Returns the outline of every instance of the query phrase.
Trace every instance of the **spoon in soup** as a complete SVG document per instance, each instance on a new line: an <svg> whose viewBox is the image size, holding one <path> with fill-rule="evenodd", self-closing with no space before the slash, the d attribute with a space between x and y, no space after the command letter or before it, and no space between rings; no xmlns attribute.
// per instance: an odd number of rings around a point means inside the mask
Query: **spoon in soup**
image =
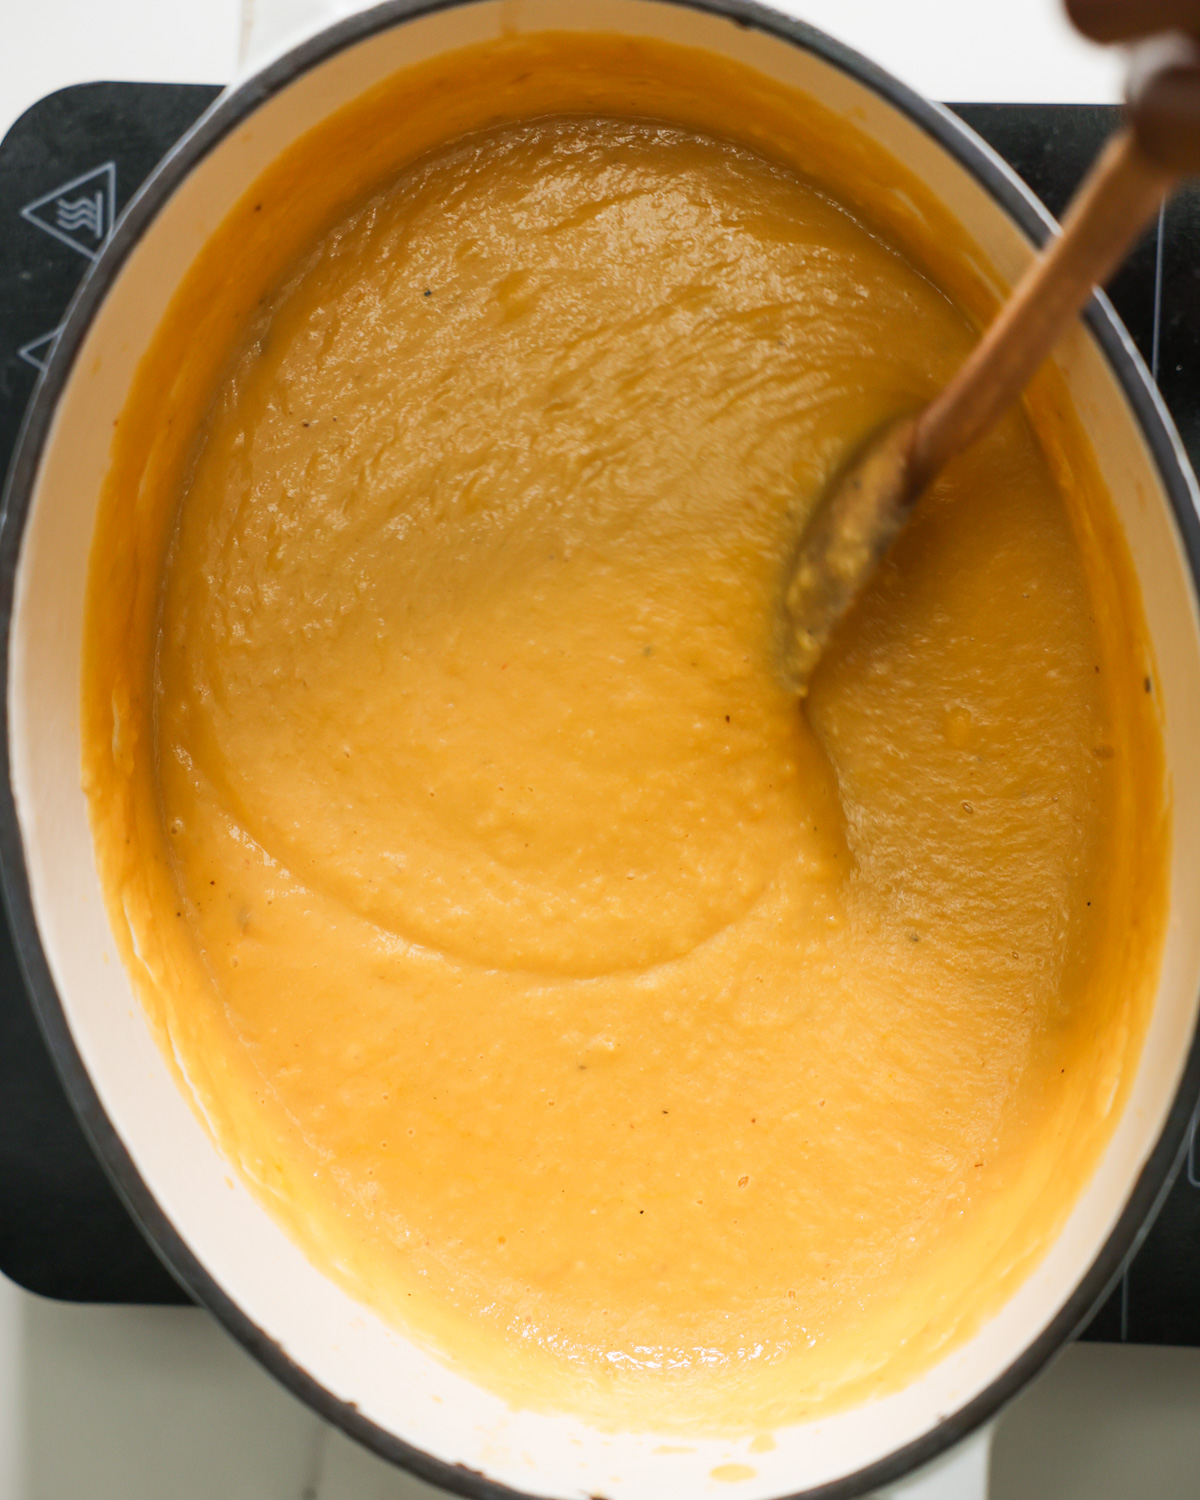
<svg viewBox="0 0 1200 1500"><path fill-rule="evenodd" d="M1097 285L1108 279L1181 176L1200 171L1200 42L1181 32L1145 41L1133 50L1127 85L1128 124L1110 139L1070 204L1061 229L1022 278L970 356L942 392L918 414L890 424L854 456L818 501L800 538L782 593L781 665L787 687L802 699L828 642L867 585L923 493L949 460L984 434L1018 396ZM1154 13L1200 23L1200 0L1070 0L1071 17L1087 31L1090 12L1097 11L1110 39L1137 33L1136 13L1147 2Z"/></svg>

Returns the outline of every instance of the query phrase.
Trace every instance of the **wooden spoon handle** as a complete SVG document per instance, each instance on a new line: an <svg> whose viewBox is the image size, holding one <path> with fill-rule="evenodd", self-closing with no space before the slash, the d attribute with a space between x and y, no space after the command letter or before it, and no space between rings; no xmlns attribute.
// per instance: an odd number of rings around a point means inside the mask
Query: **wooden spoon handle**
<svg viewBox="0 0 1200 1500"><path fill-rule="evenodd" d="M1063 228L1031 266L962 368L916 420L909 463L909 492L915 497L934 478L946 461L981 435L1018 396L1068 325L1085 304L1094 286L1108 278L1156 211L1178 175L1172 169L1153 163L1143 152L1128 129L1112 137L1070 205Z"/></svg>

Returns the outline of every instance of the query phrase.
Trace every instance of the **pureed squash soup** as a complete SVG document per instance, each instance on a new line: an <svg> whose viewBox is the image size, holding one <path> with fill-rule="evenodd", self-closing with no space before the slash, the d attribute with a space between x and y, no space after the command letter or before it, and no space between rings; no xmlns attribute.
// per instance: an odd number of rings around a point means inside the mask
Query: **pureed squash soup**
<svg viewBox="0 0 1200 1500"><path fill-rule="evenodd" d="M995 298L984 271L917 182L816 106L749 71L664 44L546 35L505 41L400 75L294 147L234 212L187 277L120 421L93 544L84 675L85 781L114 930L154 1029L221 1148L313 1260L368 1305L513 1401L646 1429L764 1430L899 1388L995 1312L1046 1250L1096 1163L1137 1063L1163 938L1169 824L1152 664L1125 543L1056 376L1044 370L1021 410L944 474L825 663L801 712L776 671L780 584L803 517L843 460L879 423L926 401L962 362Z"/></svg>

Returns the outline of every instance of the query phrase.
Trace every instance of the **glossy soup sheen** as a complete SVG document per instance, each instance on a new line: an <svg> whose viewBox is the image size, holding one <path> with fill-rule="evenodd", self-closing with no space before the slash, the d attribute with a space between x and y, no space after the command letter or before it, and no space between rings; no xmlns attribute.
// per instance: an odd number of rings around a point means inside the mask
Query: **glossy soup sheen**
<svg viewBox="0 0 1200 1500"><path fill-rule="evenodd" d="M239 208L182 290L122 419L94 543L84 692L86 785L118 942L152 1020L225 1152L311 1256L367 1303L514 1400L630 1425L762 1430L897 1388L986 1319L1037 1262L1096 1163L1137 1058L1162 940L1167 824L1153 674L1125 547L1053 376L940 480L817 676L805 713L780 688L775 659L779 584L802 517L851 450L882 421L929 398L972 347L976 325L877 185L902 177L859 145L831 147L815 106L682 51L544 38L510 42L401 79L299 147ZM292 189L399 93L417 127L318 220ZM751 93L776 142L731 128ZM223 249L237 235L246 274L219 291ZM649 71L661 82L655 120L636 98ZM856 195L829 192L854 159Z"/></svg>

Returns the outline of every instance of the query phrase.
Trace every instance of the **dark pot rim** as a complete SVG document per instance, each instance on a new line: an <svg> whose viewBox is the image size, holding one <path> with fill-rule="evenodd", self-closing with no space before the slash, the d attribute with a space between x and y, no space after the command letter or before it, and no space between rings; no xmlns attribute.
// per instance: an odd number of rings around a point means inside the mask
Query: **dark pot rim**
<svg viewBox="0 0 1200 1500"><path fill-rule="evenodd" d="M254 111L301 76L345 49L404 22L482 0L390 0L324 29L219 97L157 167L125 209L106 247L85 277L71 304L59 338L26 414L6 484L0 540L0 624L5 644L0 669L0 877L17 953L44 1039L85 1133L121 1198L155 1251L182 1286L287 1388L322 1416L376 1453L430 1483L473 1500L537 1500L461 1465L450 1465L389 1433L323 1387L232 1301L191 1251L147 1187L106 1113L77 1050L50 972L36 923L12 785L9 752L9 636L21 541L38 470L59 399L103 299L133 249L189 172ZM1198 1026L1166 1123L1107 1242L1055 1318L988 1387L941 1424L861 1470L781 1500L849 1500L899 1480L939 1456L994 1416L1086 1322L1113 1287L1165 1198L1185 1150L1194 1100L1200 1092L1200 1033ZM806 24L777 14L752 0L665 0L764 33L813 54L864 84L918 126L976 178L1034 244L1041 244L1054 227L1052 218L1014 172L955 115L925 100L865 58ZM1084 315L1138 422L1168 497L1191 573L1193 592L1200 595L1200 531L1191 476L1179 439L1140 359L1106 298L1096 295Z"/></svg>

